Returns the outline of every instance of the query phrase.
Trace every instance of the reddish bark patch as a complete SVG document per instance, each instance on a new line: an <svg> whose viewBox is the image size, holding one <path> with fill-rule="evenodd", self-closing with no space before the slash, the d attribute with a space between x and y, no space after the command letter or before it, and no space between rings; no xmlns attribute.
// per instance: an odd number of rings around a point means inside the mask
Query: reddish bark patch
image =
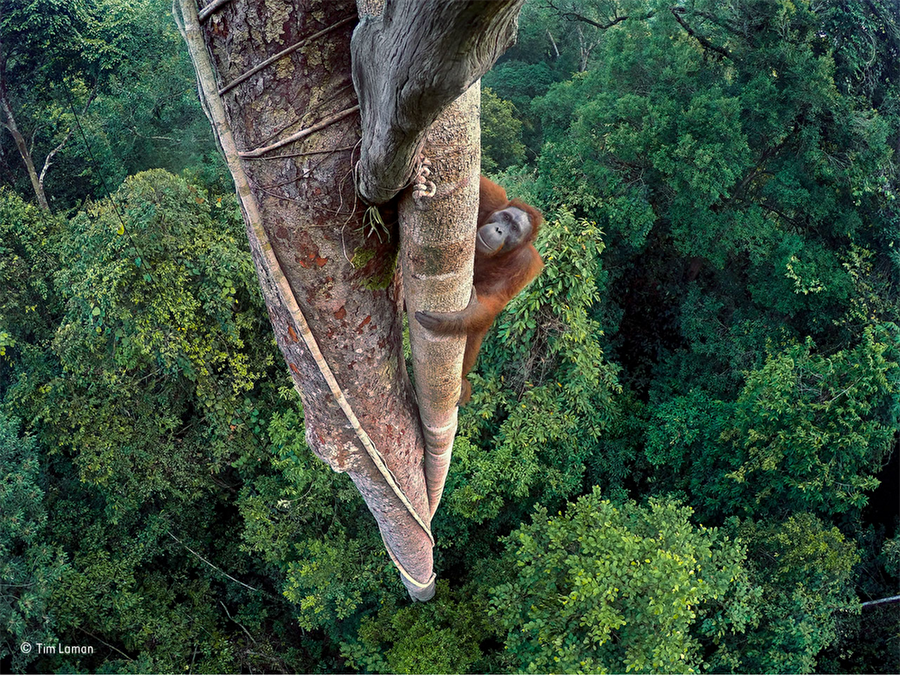
<svg viewBox="0 0 900 677"><path fill-rule="evenodd" d="M293 363L289 363L289 366L292 371L299 376L300 376L300 372L297 366Z"/></svg>
<svg viewBox="0 0 900 677"><path fill-rule="evenodd" d="M359 333L362 333L362 329L371 321L371 315L368 315L358 326L356 330L358 334Z"/></svg>
<svg viewBox="0 0 900 677"><path fill-rule="evenodd" d="M298 339L296 334L291 326L288 326L287 331L287 332L289 339L288 343L295 343L299 340Z"/></svg>
<svg viewBox="0 0 900 677"><path fill-rule="evenodd" d="M305 268L310 268L314 265L321 267L329 260L320 256L318 247L313 240L309 233L301 231L295 241L295 261Z"/></svg>
<svg viewBox="0 0 900 677"><path fill-rule="evenodd" d="M346 315L346 310L344 306L342 306L338 311L334 313L334 317L338 320L343 320Z"/></svg>

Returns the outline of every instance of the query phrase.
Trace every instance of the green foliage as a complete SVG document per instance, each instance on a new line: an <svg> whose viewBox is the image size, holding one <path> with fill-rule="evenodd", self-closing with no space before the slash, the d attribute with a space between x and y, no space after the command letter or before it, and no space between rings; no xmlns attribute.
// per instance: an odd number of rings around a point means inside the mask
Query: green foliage
<svg viewBox="0 0 900 677"><path fill-rule="evenodd" d="M87 196L103 196L106 186L115 187L127 176L156 166L179 172L188 167L211 183L219 179L219 189L228 191L229 185L220 181L224 167L216 152L209 126L197 101L195 77L181 39L171 19L171 4L163 0L140 0L126 4L109 0L39 0L35 2L4 0L0 28L5 85L18 128L30 144L30 151L38 173L52 152L44 186L52 208L68 208L78 204ZM33 200L33 192L23 163L10 141L11 153L3 180ZM78 129L79 122L88 137L89 151Z"/></svg>
<svg viewBox="0 0 900 677"><path fill-rule="evenodd" d="M522 141L522 123L515 115L515 108L511 102L503 100L488 88L483 88L481 96L481 118L483 127L482 138L482 173L493 173L511 166L522 164L525 156L525 147Z"/></svg>
<svg viewBox="0 0 900 677"><path fill-rule="evenodd" d="M65 315L52 343L65 375L50 381L43 389L34 414L58 431L57 443L78 449L76 463L83 481L117 490L110 509L117 510L159 494L191 495L212 480L195 475L192 468L198 461L214 470L228 464L254 463L252 439L263 429L255 406L244 396L273 362L272 343L249 341L256 329L261 302L250 258L236 246L242 233L232 198L215 197L158 170L135 176L109 201L93 205L73 219L58 248L62 267L54 281L65 300ZM217 429L186 426L186 416L191 407L217 424Z"/></svg>
<svg viewBox="0 0 900 677"><path fill-rule="evenodd" d="M171 18L171 6L161 0L146 0L140 4L130 6L141 29L129 45L126 64L110 76L110 93L99 99L94 114L97 121L103 121L99 136L91 136L95 153L99 141L110 145L109 153L119 158L128 176L150 168L164 168L176 174L186 167L197 173L219 192L228 193L233 190L233 185L215 148L212 134L205 116L199 109L196 79L182 39Z"/></svg>
<svg viewBox="0 0 900 677"><path fill-rule="evenodd" d="M744 637L725 637L715 657L714 669L754 674L809 674L816 668L816 655L837 639L837 611L847 613L858 611L851 581L853 568L859 559L853 544L848 542L838 529L807 513L798 513L782 523L769 522L765 525L749 522L740 525L736 531L743 542L752 543L750 555L756 562L751 578L763 591L756 605L761 621L759 627Z"/></svg>
<svg viewBox="0 0 900 677"><path fill-rule="evenodd" d="M363 620L360 626L358 640L342 644L342 652L352 667L368 673L415 674L464 674L479 671L482 652L478 644L491 635L485 602L462 591L453 591L446 582L438 582L435 600L427 604L405 604L400 606L391 598L382 601L376 615Z"/></svg>
<svg viewBox="0 0 900 677"><path fill-rule="evenodd" d="M507 633L506 650L513 670L534 673L693 673L702 667L700 635L724 636L729 631L742 631L754 618L751 606L759 598L743 567L744 549L713 529L693 526L689 520L691 510L671 501L653 501L645 508L629 502L619 506L602 499L598 488L581 498L563 515L551 519L543 507L534 514L532 524L523 526L509 537L506 558L512 581L493 589L492 614Z"/></svg>
<svg viewBox="0 0 900 677"><path fill-rule="evenodd" d="M110 201L94 204L68 222L47 217L7 194L3 198L5 236L0 279L15 303L4 314L3 330L15 340L3 359L2 407L22 413L33 436L16 443L16 425L4 428L3 474L8 513L20 530L3 539L3 583L24 586L1 613L13 637L35 642L55 636L63 645L94 646L90 657L31 655L40 671L186 672L307 671L309 659L296 648L282 646L279 633L290 618L290 605L265 592L250 555L239 552L242 525L234 502L244 477L254 477L268 467L264 440L270 416L286 406L278 402L274 366L276 350L270 332L260 332L262 305L233 196L219 197L165 172L153 171L131 178ZM54 556L64 550L66 567ZM16 666L23 654L15 647Z"/></svg>
<svg viewBox="0 0 900 677"><path fill-rule="evenodd" d="M123 13L119 4L97 0L85 3L75 3L68 0L40 0L26 2L22 0L5 0L0 28L3 34L3 46L7 60L7 75L12 80L16 80L28 73L34 86L46 89L51 81L62 81L65 77L115 68L122 56L120 45L131 37L131 31L115 30L132 27L120 23ZM100 20L101 12L110 12L107 23Z"/></svg>
<svg viewBox="0 0 900 677"><path fill-rule="evenodd" d="M232 193L198 103L194 75L163 0L4 2L0 28L10 102L38 163L66 138L45 178L56 216L30 208L31 188L9 139L0 205L0 654L15 671L119 673L645 671L872 673L896 671L897 605L858 606L898 592L900 549L887 504L896 505L896 477L883 467L899 431L900 219L896 149L900 131L900 28L892 2L581 0L525 3L517 43L483 79L484 165L507 190L549 217L537 243L547 268L499 317L472 376L473 402L463 410L444 499L434 521L439 594L430 604L410 604L356 488L313 457L303 437L304 420L272 337ZM22 640L95 646L92 657L24 656L17 647ZM379 253L359 250L353 262L370 266ZM93 152L75 130L70 97Z"/></svg>
<svg viewBox="0 0 900 677"><path fill-rule="evenodd" d="M817 671L821 673L844 674L862 674L866 671L879 674L891 674L896 671L897 658L900 654L900 609L894 604L885 603L862 607L859 613L846 613L837 616L834 630L839 640L817 657ZM853 577L860 603L893 598L900 589L900 541L896 529L889 531L880 526L868 526L856 535L859 562L855 568ZM881 493L889 506L894 499L886 490ZM893 538L886 537L888 533L895 533ZM885 474L892 474L889 468Z"/></svg>
<svg viewBox="0 0 900 677"><path fill-rule="evenodd" d="M357 490L345 475L337 475L312 455L302 435L303 423L296 411L290 410L272 417L269 432L276 454L272 464L279 474L259 476L241 490L240 510L245 524L243 549L256 553L275 567L284 578L284 596L293 604L297 622L306 630L325 628L331 637L342 638L348 634L347 619L355 617L360 606L371 605L378 596L385 594L384 581L391 578L391 563L385 560L383 545L377 531L371 529L371 518Z"/></svg>
<svg viewBox="0 0 900 677"><path fill-rule="evenodd" d="M613 395L618 387L614 370L604 361L599 328L587 312L597 299L603 275L600 269L601 233L594 223L577 220L565 210L559 219L546 223L537 243L547 267L532 285L513 300L496 322L493 337L486 342L480 362L481 377L472 377L474 388L473 400L463 413L444 504L449 511L476 521L495 518L506 503L519 503L519 511L534 499L556 505L580 490L584 481L585 461L599 449L601 437L609 433L617 417ZM621 474L622 457L607 460L609 474ZM490 444L480 449L475 441L489 436Z"/></svg>
<svg viewBox="0 0 900 677"><path fill-rule="evenodd" d="M0 660L9 660L16 671L21 671L35 657L20 651L20 645L24 642L54 645L56 640L53 618L56 614L50 599L51 593L62 577L66 566L66 556L60 549L47 542L47 512L44 502L45 493L41 486L46 481L34 437L18 437L20 422L0 414L0 590L0 625L3 629L0 642Z"/></svg>
<svg viewBox="0 0 900 677"><path fill-rule="evenodd" d="M194 668L206 672L231 672L238 668L234 644L218 628L219 610L209 604L210 582L202 577L190 576L183 566L184 558L176 549L180 548L167 534L170 525L160 516L138 521L133 514L113 525L100 521L88 524L90 517L82 508L74 521L81 541L75 546L71 565L56 592L53 605L61 627L83 637L81 644L98 645L84 629L96 636L115 638L121 647L109 668L124 672L142 669L157 673L187 671L194 646L199 651ZM170 565L167 571L154 571L146 566L159 557L168 558ZM135 665L135 656L141 654L145 660ZM182 566L175 565L181 559Z"/></svg>
<svg viewBox="0 0 900 677"><path fill-rule="evenodd" d="M672 487L689 491L705 517L735 514L776 516L801 509L822 514L844 513L864 506L867 492L878 486L874 476L887 454L897 426L897 397L896 330L869 328L855 348L825 356L813 352L814 344L794 345L769 355L763 367L748 374L743 388L735 402L716 401L699 389L651 408L653 415L647 439L647 456L654 465L674 468Z"/></svg>
<svg viewBox="0 0 900 677"><path fill-rule="evenodd" d="M719 269L738 251L758 262L767 281L772 279L768 264L785 260L766 256L767 251L793 239L795 249L807 236L816 247L816 231L845 235L855 230L854 195L872 195L885 170L888 122L873 110L854 110L851 102L839 96L833 81L834 62L811 29L812 16L806 7L775 3L755 8L753 43L735 44L733 59L712 61L666 12L666 20L648 24L625 23L607 33L601 65L580 77L554 87L535 107L544 112L544 126L556 152L542 154L543 168L562 199L583 208L612 234L639 248L656 221L662 220L673 247L681 256L700 256ZM754 11L742 3L722 12L724 21L741 21ZM789 40L758 22L771 11L785 27ZM829 144L839 143L837 152Z"/></svg>
<svg viewBox="0 0 900 677"><path fill-rule="evenodd" d="M27 203L4 187L0 192L0 396L4 392L6 384L14 377L7 368L16 362L16 356L33 344L47 341L54 329L54 317L60 309L53 293L52 282L47 275L58 266L56 258L48 249L49 240L61 226L62 220L43 213L37 208Z"/></svg>

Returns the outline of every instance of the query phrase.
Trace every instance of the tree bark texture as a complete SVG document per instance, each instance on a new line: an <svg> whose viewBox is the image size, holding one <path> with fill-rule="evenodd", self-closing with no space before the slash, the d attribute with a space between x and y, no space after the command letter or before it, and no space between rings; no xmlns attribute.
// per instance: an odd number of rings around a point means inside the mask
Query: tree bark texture
<svg viewBox="0 0 900 677"><path fill-rule="evenodd" d="M423 152L432 164L433 197L416 197L408 190L400 200L401 266L408 317L416 392L425 440L425 471L430 511L433 516L439 504L449 467L456 430L465 337L436 335L424 329L414 318L416 310L447 312L464 309L471 297L476 225L479 199L480 154L480 80L444 111L428 132Z"/></svg>
<svg viewBox="0 0 900 677"><path fill-rule="evenodd" d="M416 406L402 355L401 288L394 273L396 247L362 234L363 206L356 197L352 168L360 132L355 95L350 76L350 40L356 9L353 0L307 0L301 4L283 0L234 0L209 13L200 29L194 0L177 0L206 106L235 181L247 225L251 249L275 335L302 398L308 444L315 454L338 472L346 472L355 483L376 520L389 552L412 598L425 601L434 595L432 540L424 476L423 443ZM366 450L366 438L381 455L385 469ZM204 78L201 61L211 56L209 77ZM193 30L206 44L190 43ZM223 120L217 123L216 105Z"/></svg>
<svg viewBox="0 0 900 677"><path fill-rule="evenodd" d="M388 0L379 16L363 14L352 38L353 78L361 109L363 137L357 173L358 189L364 199L375 204L385 203L410 184L414 177L425 134L444 109L483 75L515 40L518 14L525 0ZM381 3L368 0L360 3L361 10L375 12Z"/></svg>

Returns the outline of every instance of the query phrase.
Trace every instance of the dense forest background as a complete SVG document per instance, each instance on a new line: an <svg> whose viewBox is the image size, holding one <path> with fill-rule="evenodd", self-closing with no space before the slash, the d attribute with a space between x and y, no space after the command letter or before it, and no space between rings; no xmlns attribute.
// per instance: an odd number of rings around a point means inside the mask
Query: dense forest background
<svg viewBox="0 0 900 677"><path fill-rule="evenodd" d="M1 0L0 5L0 543L0 658L4 672L611 672L896 673L900 667L900 604L862 604L900 594L898 517L900 414L900 8L895 0L694 0L529 0L521 16L519 41L483 80L483 169L515 195L539 206L549 218L538 242L547 269L497 320L473 377L474 402L463 411L444 500L434 522L438 595L430 604L411 604L355 487L313 457L300 434L304 417L271 334L230 183L197 100L195 78L165 0ZM90 656L22 653L22 642L94 647ZM40 173L48 209L41 208L33 178Z"/></svg>

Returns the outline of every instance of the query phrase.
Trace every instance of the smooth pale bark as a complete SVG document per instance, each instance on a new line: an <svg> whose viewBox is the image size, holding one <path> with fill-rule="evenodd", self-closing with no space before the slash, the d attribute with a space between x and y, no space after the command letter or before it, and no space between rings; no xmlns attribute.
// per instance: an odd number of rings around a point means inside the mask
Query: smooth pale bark
<svg viewBox="0 0 900 677"><path fill-rule="evenodd" d="M312 0L297 4L280 0L234 0L209 14L200 30L194 0L178 0L207 107L241 199L253 256L276 338L303 401L307 440L314 453L336 471L348 473L364 497L412 598L425 601L435 594L430 519L424 478L423 443L414 399L402 356L401 290L393 273L395 252L391 244L361 235L363 206L356 195L352 175L353 149L359 138L359 121L350 74L350 41L354 1ZM299 43L303 44L232 87L227 86L271 57ZM366 434L383 459L388 471L380 470L363 444ZM327 365L324 369L302 332L306 323ZM209 75L205 78L200 65L206 55L213 57ZM342 398L358 419L363 435L352 424ZM189 39L192 31L205 42L206 49ZM223 121L216 121L215 106L220 106ZM391 487L386 475L394 479L401 495ZM317 126L315 133L297 133Z"/></svg>
<svg viewBox="0 0 900 677"><path fill-rule="evenodd" d="M363 136L357 172L358 189L364 199L375 204L385 203L414 180L425 135L441 113L483 75L515 40L518 15L524 0L388 0L379 16L380 2L361 0L362 18L353 35L353 78L361 108Z"/></svg>
<svg viewBox="0 0 900 677"><path fill-rule="evenodd" d="M432 171L428 179L433 182L435 194L431 197L414 197L414 191L407 191L400 202L401 260L417 397L425 442L425 472L430 510L433 517L440 501L449 467L456 429L465 337L439 336L424 329L414 318L417 310L448 312L465 308L470 298L472 286L475 234L479 197L480 155L480 82L476 82L439 117L427 134L424 151L431 163Z"/></svg>

